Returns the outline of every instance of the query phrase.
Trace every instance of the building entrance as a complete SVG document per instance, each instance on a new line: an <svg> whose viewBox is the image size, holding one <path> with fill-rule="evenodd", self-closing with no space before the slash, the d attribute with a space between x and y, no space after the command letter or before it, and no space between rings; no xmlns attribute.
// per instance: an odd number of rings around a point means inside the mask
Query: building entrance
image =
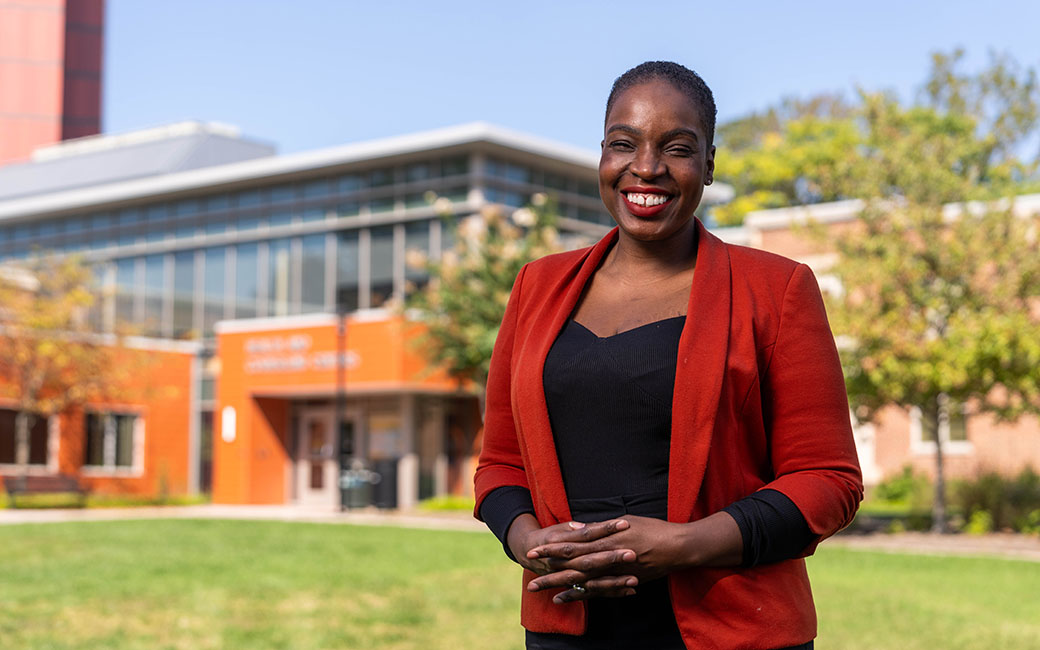
<svg viewBox="0 0 1040 650"><path fill-rule="evenodd" d="M334 410L330 408L315 408L302 411L299 415L296 457L296 501L302 505L312 505L333 506L339 503L338 466L334 421Z"/></svg>

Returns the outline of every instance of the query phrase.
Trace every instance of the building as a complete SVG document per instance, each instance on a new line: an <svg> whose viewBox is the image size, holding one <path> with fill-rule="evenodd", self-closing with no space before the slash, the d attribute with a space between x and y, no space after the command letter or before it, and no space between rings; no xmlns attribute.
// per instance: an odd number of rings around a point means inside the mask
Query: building
<svg viewBox="0 0 1040 650"><path fill-rule="evenodd" d="M482 123L278 157L270 146L241 137L233 128L213 124L185 123L128 134L85 138L38 149L32 161L0 167L0 262L17 262L42 251L81 255L93 266L103 298L92 316L100 331L112 331L120 321L134 323L147 338L199 341L197 399L192 419L199 429L190 490L211 491L215 501L233 503L340 503L340 484L353 486L346 498L406 506L420 498L471 489L469 474L481 421L475 392L427 369L413 344L417 329L387 305L426 278L405 264L405 252L416 248L434 258L453 244L451 223L491 204L520 208L537 191L554 195L561 212L560 229L573 238L599 238L612 223L598 196L597 154ZM451 202L451 215L446 221L431 204L431 192ZM726 188L713 184L704 195L708 202L726 197ZM345 359L345 377L336 377L337 358ZM340 336L338 311L347 313L345 332ZM337 393L345 388L347 402L337 410Z"/></svg>
<svg viewBox="0 0 1040 650"><path fill-rule="evenodd" d="M0 107L0 163L27 159L36 147L64 140L95 134L100 131L104 0L18 0L0 2Z"/></svg>
<svg viewBox="0 0 1040 650"><path fill-rule="evenodd" d="M876 423L854 427L865 482L869 485L899 474L908 466L921 475L935 475L935 437L942 439L946 472L949 478L970 478L986 471L1013 475L1028 467L1040 471L1040 421L1034 417L1025 417L1013 424L1001 422L989 415L971 415L969 409L952 413L948 422L928 422L917 407L908 411L894 407L888 407L879 412ZM856 200L753 212L747 216L744 227L730 231L729 238L739 243L774 252L802 261L813 269L824 292L841 290L840 284L830 271L837 259L835 254L807 236L798 226L812 221L829 229L840 230L851 227L862 204ZM1019 216L1036 218L1040 213L1040 194L1016 197L1014 205Z"/></svg>

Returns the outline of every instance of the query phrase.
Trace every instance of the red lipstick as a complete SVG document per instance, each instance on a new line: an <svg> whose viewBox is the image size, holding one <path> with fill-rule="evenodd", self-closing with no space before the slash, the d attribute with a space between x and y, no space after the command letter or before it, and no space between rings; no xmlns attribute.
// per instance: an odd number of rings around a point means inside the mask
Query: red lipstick
<svg viewBox="0 0 1040 650"><path fill-rule="evenodd" d="M665 209L670 203L673 197L667 192L659 188L636 186L631 186L620 189L621 196L628 211L633 215L637 217L652 217ZM633 202L628 199L628 193L651 195L666 196L666 200L662 203L654 205L641 205Z"/></svg>

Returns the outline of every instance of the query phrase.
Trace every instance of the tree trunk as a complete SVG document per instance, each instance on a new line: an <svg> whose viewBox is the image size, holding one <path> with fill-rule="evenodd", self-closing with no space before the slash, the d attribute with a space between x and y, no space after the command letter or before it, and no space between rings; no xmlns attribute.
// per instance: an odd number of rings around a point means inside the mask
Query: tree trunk
<svg viewBox="0 0 1040 650"><path fill-rule="evenodd" d="M935 437L935 454L936 466L935 489L932 511L932 519L931 532L935 534L944 534L948 532L946 508L946 501L943 442L941 432L944 423L948 423L947 401L944 396L937 396L928 407L932 412L933 420L936 424Z"/></svg>

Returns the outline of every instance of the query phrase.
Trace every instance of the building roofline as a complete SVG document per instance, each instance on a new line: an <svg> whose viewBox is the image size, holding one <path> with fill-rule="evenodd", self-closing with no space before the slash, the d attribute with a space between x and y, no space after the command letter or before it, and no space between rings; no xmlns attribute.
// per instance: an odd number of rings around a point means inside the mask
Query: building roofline
<svg viewBox="0 0 1040 650"><path fill-rule="evenodd" d="M755 211L748 213L744 223L746 228L758 231L784 229L793 224L803 224L811 222L826 224L845 222L854 220L859 212L865 207L865 202L857 199ZM1040 214L1040 194L1024 194L997 201L993 204L995 208L1007 207L1008 202L1012 200L1015 214L1019 217ZM971 212L982 210L987 204L981 201L947 203L942 210L946 218L954 218L966 208Z"/></svg>
<svg viewBox="0 0 1040 650"><path fill-rule="evenodd" d="M324 168L480 143L490 143L574 165L593 169L598 166L599 153L482 122L474 122L456 126L291 154L269 156L245 161L156 176L9 200L0 202L0 221L26 216L39 216L70 211L91 206L131 201L157 195L170 194L206 187L244 183L259 179L303 173Z"/></svg>

